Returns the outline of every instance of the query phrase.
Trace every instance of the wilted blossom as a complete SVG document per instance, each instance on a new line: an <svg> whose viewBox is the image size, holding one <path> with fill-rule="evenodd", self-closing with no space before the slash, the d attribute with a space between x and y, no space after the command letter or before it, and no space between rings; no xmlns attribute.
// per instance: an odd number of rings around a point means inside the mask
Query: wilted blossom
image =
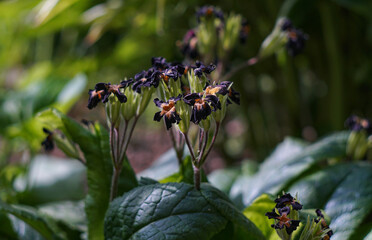
<svg viewBox="0 0 372 240"><path fill-rule="evenodd" d="M321 211L320 209L316 209L316 211L315 211L318 217L319 218L313 220L317 223L320 222L321 222L321 228L323 231L327 231L327 235L322 238L322 240L329 240L333 234L333 232L329 227L326 221L325 222L324 216Z"/></svg>
<svg viewBox="0 0 372 240"><path fill-rule="evenodd" d="M276 223L272 225L271 226L276 229L282 229L285 227L287 234L289 235L294 231L296 230L299 225L300 221L301 220L294 220L289 218L290 210L290 208L288 207L278 208L279 215L274 208L272 211L273 212L267 212L265 215L270 219L276 219Z"/></svg>
<svg viewBox="0 0 372 240"><path fill-rule="evenodd" d="M240 43L244 44L249 35L251 29L249 23L248 25L248 21L246 19L242 19L240 32L239 33L239 37Z"/></svg>
<svg viewBox="0 0 372 240"><path fill-rule="evenodd" d="M88 108L91 109L97 106L97 104L101 101L102 103L106 103L111 93L113 93L121 103L123 103L127 101L127 99L125 95L120 91L120 89L126 87L128 83L128 82L124 81L119 84L103 83L97 83L94 90L89 90L88 94L89 92Z"/></svg>
<svg viewBox="0 0 372 240"><path fill-rule="evenodd" d="M287 193L280 197L276 199L275 198L276 208L282 208L291 205L294 210L300 210L302 209L302 205L293 198L290 193Z"/></svg>
<svg viewBox="0 0 372 240"><path fill-rule="evenodd" d="M185 95L183 99L185 103L191 106L192 106L192 110L191 119L190 119L193 123L198 124L201 120L205 120L212 112L212 111L216 111L217 109L221 109L221 105L217 96L213 95L208 95L204 96L204 92L200 93L192 93Z"/></svg>
<svg viewBox="0 0 372 240"><path fill-rule="evenodd" d="M371 124L368 119L361 118L355 115L351 115L345 122L345 127L348 127L350 130L355 131L360 131L364 130L369 134L371 134L372 132L372 128Z"/></svg>
<svg viewBox="0 0 372 240"><path fill-rule="evenodd" d="M294 56L298 55L304 48L306 42L308 38L307 34L304 33L300 30L294 27L293 27L292 23L289 19L285 19L281 27L281 30L287 33L288 40L286 46L289 55Z"/></svg>
<svg viewBox="0 0 372 240"><path fill-rule="evenodd" d="M154 116L154 120L159 122L163 117L168 131L171 128L173 123L177 123L178 124L181 119L179 115L176 111L176 107L175 106L177 101L181 100L181 95L178 95L180 96L170 98L169 100L165 102L158 99L159 98L154 99L154 103L155 103L157 107L161 108L161 111L157 112Z"/></svg>

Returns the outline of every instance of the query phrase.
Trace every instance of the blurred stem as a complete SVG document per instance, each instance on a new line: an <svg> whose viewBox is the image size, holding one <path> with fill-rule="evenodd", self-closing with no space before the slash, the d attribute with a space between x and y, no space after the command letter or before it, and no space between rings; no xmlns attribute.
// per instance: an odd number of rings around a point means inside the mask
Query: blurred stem
<svg viewBox="0 0 372 240"><path fill-rule="evenodd" d="M221 79L220 82L226 81L230 79L232 77L238 72L247 67L251 66L255 64L259 61L259 58L257 57L253 57L237 66L224 75Z"/></svg>
<svg viewBox="0 0 372 240"><path fill-rule="evenodd" d="M122 166L118 167L114 166L113 169L113 173L111 182L110 197L110 201L111 201L116 197L118 189L118 182Z"/></svg>
<svg viewBox="0 0 372 240"><path fill-rule="evenodd" d="M284 86L285 96L287 103L289 107L290 119L290 130L296 129L300 129L300 126L298 126L296 119L299 119L298 115L301 114L299 110L300 97L298 93L298 85L295 71L292 60L287 53L283 52L279 53L282 61L278 59L278 63L281 67L284 74L283 78L284 82Z"/></svg>
<svg viewBox="0 0 372 240"><path fill-rule="evenodd" d="M164 32L164 16L165 0L157 0L156 24L156 30L158 35L162 35Z"/></svg>
<svg viewBox="0 0 372 240"><path fill-rule="evenodd" d="M125 139L124 142L125 143L121 150L121 152L120 156L118 160L121 166L125 156L125 154L129 145L129 143L131 139L134 129L138 120L140 116L141 115L136 115L138 116L135 116L133 123L131 127L127 139L125 132L122 137ZM128 124L126 125L129 125L129 121Z"/></svg>
<svg viewBox="0 0 372 240"><path fill-rule="evenodd" d="M337 130L342 128L343 120L343 107L342 66L341 62L342 56L340 49L339 49L335 30L335 26L338 24L334 21L335 17L334 11L330 5L330 3L326 1L320 1L320 12L322 23L323 33L324 37L325 47L327 53L329 69L329 74L330 84L329 88L330 94L329 110L331 125L335 128L332 130Z"/></svg>
<svg viewBox="0 0 372 240"><path fill-rule="evenodd" d="M216 126L213 137L211 143L208 148L208 150L207 150L205 155L204 156L203 158L202 156L202 164L204 163L207 157L211 151L212 148L214 144L218 134L220 126L220 122L216 122Z"/></svg>
<svg viewBox="0 0 372 240"><path fill-rule="evenodd" d="M169 133L173 146L174 150L175 150L179 166L182 166L183 147L181 142L177 143L177 141L174 135L174 133L172 127L169 131ZM164 122L165 124L165 121Z"/></svg>

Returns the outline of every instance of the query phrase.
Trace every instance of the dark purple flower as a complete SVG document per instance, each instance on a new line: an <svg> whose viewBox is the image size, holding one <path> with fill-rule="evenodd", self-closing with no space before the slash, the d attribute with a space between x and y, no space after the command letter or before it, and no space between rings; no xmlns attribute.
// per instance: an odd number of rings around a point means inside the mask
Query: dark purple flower
<svg viewBox="0 0 372 240"><path fill-rule="evenodd" d="M202 62L198 61L196 61L196 67L194 67L194 74L200 78L201 77L203 73L209 74L215 70L216 68L217 67L213 64L208 65L210 66L205 66Z"/></svg>
<svg viewBox="0 0 372 240"><path fill-rule="evenodd" d="M330 239L333 234L333 233L332 229L331 231L327 223L324 218L324 216L321 211L320 209L316 209L316 213L318 217L319 218L313 220L317 223L320 222L321 222L321 228L324 232L325 229L327 232L327 234L324 238L323 236L323 240L327 240Z"/></svg>
<svg viewBox="0 0 372 240"><path fill-rule="evenodd" d="M126 81L124 81L119 84L103 83L97 83L94 90L89 90L89 92L88 92L90 96L88 102L88 108L91 109L95 107L96 107L99 102L100 101L104 103L106 103L111 93L113 93L121 103L125 103L127 100L126 96L120 91L120 89L126 87L125 82Z"/></svg>
<svg viewBox="0 0 372 240"><path fill-rule="evenodd" d="M221 105L217 96L213 95L207 95L203 97L204 93L200 93L191 93L184 96L184 102L189 105L192 106L192 112L190 121L191 121L196 124L198 124L201 120L205 120L212 112L212 111L216 111L217 109L221 109Z"/></svg>
<svg viewBox="0 0 372 240"><path fill-rule="evenodd" d="M239 37L240 43L244 44L246 42L246 38L247 39L251 29L249 23L248 25L248 21L246 19L242 19L240 32L239 33Z"/></svg>
<svg viewBox="0 0 372 240"><path fill-rule="evenodd" d="M276 199L275 198L276 208L282 208L291 205L294 210L300 210L302 209L302 205L295 200L291 195L292 194L288 193L280 197Z"/></svg>
<svg viewBox="0 0 372 240"><path fill-rule="evenodd" d="M308 38L308 36L300 30L294 28L288 31L288 41L286 45L287 50L289 54L289 55L294 56L299 55L297 54L301 53L305 46L305 44Z"/></svg>
<svg viewBox="0 0 372 240"><path fill-rule="evenodd" d="M197 12L196 13L198 23L200 23L201 18L204 17L209 18L214 17L219 18L223 23L224 21L224 15L222 11L217 9L213 6L204 6L200 8L199 8Z"/></svg>
<svg viewBox="0 0 372 240"><path fill-rule="evenodd" d="M300 30L294 27L293 26L292 22L288 19L284 19L282 23L281 28L282 31L287 33L287 36L288 40L286 46L289 55L294 56L298 55L304 49L306 41L308 40L308 35L304 33Z"/></svg>
<svg viewBox="0 0 372 240"><path fill-rule="evenodd" d="M372 132L372 127L370 123L367 119L361 118L355 115L351 115L345 122L345 127L348 127L350 130L355 131L360 131L364 130L369 134L371 134Z"/></svg>
<svg viewBox="0 0 372 240"><path fill-rule="evenodd" d="M180 96L170 98L169 100L165 102L158 99L159 98L154 99L154 103L155 103L157 107L161 108L161 111L157 112L154 116L154 120L160 122L160 121L164 116L164 120L168 131L171 128L173 123L177 123L178 124L181 120L180 116L179 115L176 111L176 107L175 106L177 101L181 100L181 95L178 95Z"/></svg>
<svg viewBox="0 0 372 240"><path fill-rule="evenodd" d="M195 30L192 29L188 31L187 32L184 37L182 43L181 43L178 45L180 48L183 55L192 59L196 59L199 55L198 51L197 50L197 40L198 42L196 35Z"/></svg>
<svg viewBox="0 0 372 240"><path fill-rule="evenodd" d="M159 84L161 73L160 71L153 68L148 69L150 70L144 71L143 71L135 75L134 80L132 85L132 89L138 93L141 93L141 88L144 87L153 87L157 88Z"/></svg>
<svg viewBox="0 0 372 240"><path fill-rule="evenodd" d="M53 134L51 131L45 128L43 128L43 131L46 135L47 133L47 136L44 141L42 141L41 145L43 146L46 152L49 152L53 150L54 149Z"/></svg>
<svg viewBox="0 0 372 240"><path fill-rule="evenodd" d="M288 216L290 212L290 208L288 207L284 207L279 209L279 214L276 213L275 209L272 210L272 212L267 212L265 215L270 219L275 219L275 224L272 225L273 228L278 229L282 229L285 227L286 227L286 231L289 235L295 230L296 230L299 225L300 221L298 220L293 220L288 217Z"/></svg>
<svg viewBox="0 0 372 240"><path fill-rule="evenodd" d="M163 70L167 68L168 66L169 68L169 64L167 63L165 58L163 57L153 57L151 61L152 61L152 65L155 69L159 70Z"/></svg>
<svg viewBox="0 0 372 240"><path fill-rule="evenodd" d="M225 87L228 88L228 96L229 98L227 102L229 104L231 104L231 101L235 102L236 104L240 105L240 93L234 90L232 86L231 87L232 82L228 81L223 81L225 82L221 82L220 86L221 85L227 86Z"/></svg>

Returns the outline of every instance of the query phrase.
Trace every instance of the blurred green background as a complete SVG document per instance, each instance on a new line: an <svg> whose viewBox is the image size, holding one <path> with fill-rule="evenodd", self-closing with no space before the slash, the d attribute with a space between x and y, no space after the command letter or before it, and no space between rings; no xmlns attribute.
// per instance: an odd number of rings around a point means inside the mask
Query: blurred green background
<svg viewBox="0 0 372 240"><path fill-rule="evenodd" d="M270 32L279 16L286 16L292 20L295 26L307 33L309 38L303 53L293 58L285 54L273 56L236 74L232 80L235 88L241 93L241 105L230 106L224 129L215 148L227 165L248 157L260 160L267 156L276 144L289 135L312 141L328 133L342 129L344 121L352 112L367 117L372 117L371 99L372 83L372 2L367 0L296 0L276 1L272 0L232 1L173 1L113 0L109 1L87 0L36 0L18 1L0 1L0 129L1 167L12 161L27 161L32 155L40 150L40 142L45 137L34 117L41 110L53 105L76 119L101 120L104 124L104 112L101 108L90 111L86 108L88 96L87 91L98 82L117 82L149 67L151 56L162 56L171 61L182 61L183 57L176 45L177 41L182 39L187 30L196 26L195 10L200 6L210 4L218 6L226 13L232 12L240 14L248 20L252 30L246 43L235 48L227 69L257 54L260 44ZM151 137L166 133L161 124L151 121L155 109L151 106L136 131L151 132L148 142L159 145ZM152 157L151 151L164 151L172 144L146 149L151 153L146 158ZM141 143L138 133L132 141Z"/></svg>

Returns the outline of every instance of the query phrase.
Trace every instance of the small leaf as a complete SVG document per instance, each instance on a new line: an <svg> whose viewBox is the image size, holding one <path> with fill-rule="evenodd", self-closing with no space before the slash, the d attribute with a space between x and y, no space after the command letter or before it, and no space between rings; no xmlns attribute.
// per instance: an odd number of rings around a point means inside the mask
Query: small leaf
<svg viewBox="0 0 372 240"><path fill-rule="evenodd" d="M183 183L169 183L165 184L157 184L138 187L116 199L111 203L105 218L105 239L112 239L209 239L222 231L226 231L230 221L234 227L232 238L241 239L239 236L243 236L248 239L264 239L259 230L237 210L224 194L207 184L202 184L202 188L199 192L191 185Z"/></svg>

